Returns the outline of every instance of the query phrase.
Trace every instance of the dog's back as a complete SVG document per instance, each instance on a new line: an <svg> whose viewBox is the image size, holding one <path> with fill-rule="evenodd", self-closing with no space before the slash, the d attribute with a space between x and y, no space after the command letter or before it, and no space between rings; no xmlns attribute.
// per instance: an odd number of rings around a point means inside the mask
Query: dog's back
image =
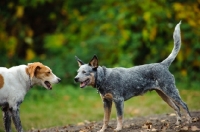
<svg viewBox="0 0 200 132"><path fill-rule="evenodd" d="M19 66L15 66L8 69L4 67L0 67L0 98L0 105L5 104L3 103L8 102L12 99L19 96L22 97L21 100L23 100L23 96L26 93L20 89L25 89L20 85L23 85L22 81L21 83L20 80L21 78L25 78L20 76L24 74L20 71L24 70L25 73L24 67L25 69L25 65L21 65Z"/></svg>
<svg viewBox="0 0 200 132"><path fill-rule="evenodd" d="M104 83L104 87L107 87L107 90L111 89L114 90L114 88L116 92L120 92L117 94L121 94L122 95L119 95L124 97L124 100L126 100L134 96L140 95L148 91L148 90L152 90L161 86L160 82L167 81L165 76L172 81L174 78L172 74L171 74L166 66L161 63L152 63L154 64L149 64L137 66L129 68L124 68L120 67L116 68L107 68L107 71L105 72L109 71L110 73L109 75L108 73L106 78L107 78ZM113 81L108 81L111 80Z"/></svg>
<svg viewBox="0 0 200 132"><path fill-rule="evenodd" d="M19 65L21 66L14 66L10 68L0 67L0 76L2 76L1 82L3 83L3 87L6 88L4 87L9 88L13 86L13 85L16 86L19 82L20 84L20 78L25 78L23 77L25 73L25 67L27 66L23 65ZM1 87L0 89L1 91Z"/></svg>

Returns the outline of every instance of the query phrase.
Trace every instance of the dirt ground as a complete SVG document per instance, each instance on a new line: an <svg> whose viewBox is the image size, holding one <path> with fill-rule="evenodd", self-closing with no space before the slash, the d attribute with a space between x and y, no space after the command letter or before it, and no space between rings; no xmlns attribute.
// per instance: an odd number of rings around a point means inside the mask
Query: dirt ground
<svg viewBox="0 0 200 132"><path fill-rule="evenodd" d="M120 132L145 132L149 131L156 132L190 132L194 131L196 132L200 132L200 111L196 111L198 112L191 112L192 118L192 123L190 124L185 124L186 120L184 116L183 115L183 120L180 126L176 126L175 123L176 121L175 114L155 115L144 117L136 117L129 119L124 119L123 128ZM96 121L90 122L86 120L83 122L79 123L75 125L67 125L59 127L41 129L41 130L36 129L28 131L31 132L96 132L101 129L102 125L102 121L94 122ZM109 127L107 128L105 132L113 132L116 126L116 120L111 120L109 123Z"/></svg>

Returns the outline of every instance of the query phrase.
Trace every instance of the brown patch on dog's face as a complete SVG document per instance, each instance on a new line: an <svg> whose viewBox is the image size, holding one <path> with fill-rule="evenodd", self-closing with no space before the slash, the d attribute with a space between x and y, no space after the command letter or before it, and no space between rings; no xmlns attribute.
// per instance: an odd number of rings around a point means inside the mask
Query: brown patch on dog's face
<svg viewBox="0 0 200 132"><path fill-rule="evenodd" d="M94 73L89 74L91 75L90 78L90 84L89 85L94 87L95 83L95 78Z"/></svg>
<svg viewBox="0 0 200 132"><path fill-rule="evenodd" d="M49 77L53 74L51 74L51 70L48 68L44 66L40 66L40 68L36 70L35 75L36 78L43 79L47 77Z"/></svg>
<svg viewBox="0 0 200 132"><path fill-rule="evenodd" d="M44 65L43 64L39 62L35 62L35 63L28 64L28 68L26 68L26 72L29 76L30 74L30 76L32 79L35 75L37 70L41 68L39 67L43 67Z"/></svg>
<svg viewBox="0 0 200 132"><path fill-rule="evenodd" d="M87 86L91 86L94 87L95 85L95 80L94 73L90 73L89 75L85 77L85 81L80 82L80 87L83 88Z"/></svg>
<svg viewBox="0 0 200 132"><path fill-rule="evenodd" d="M4 83L4 79L2 75L0 73L0 89L3 87Z"/></svg>

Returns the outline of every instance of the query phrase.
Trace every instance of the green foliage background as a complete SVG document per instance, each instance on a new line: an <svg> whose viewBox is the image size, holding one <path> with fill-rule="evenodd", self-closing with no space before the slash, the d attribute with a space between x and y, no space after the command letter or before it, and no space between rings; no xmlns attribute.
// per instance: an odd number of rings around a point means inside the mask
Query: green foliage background
<svg viewBox="0 0 200 132"><path fill-rule="evenodd" d="M94 91L78 89L77 85L74 87L73 79L76 74L78 66L74 56L76 55L86 63L96 54L99 59L99 64L109 67L130 67L150 63L160 62L169 55L173 47L173 39L172 35L176 24L182 19L181 31L182 39L182 47L176 59L172 64L170 70L175 76L177 85L181 88L190 89L199 89L200 69L200 0L128 0L0 0L0 66L7 67L39 61L50 67L56 75L62 79L62 84L55 85L56 88L51 91L39 88L35 88L30 91L22 105L21 117L25 130L30 130L32 127L39 128L62 125L70 123L76 123L86 119L91 120L101 120L103 116L101 100ZM141 116L149 114L163 113L165 109L167 113L170 108L165 103L160 107L155 107L155 103L161 105L160 98L149 93L146 97L138 97L140 101L136 98L128 101L125 110L128 117L141 114ZM199 92L191 90L180 90L181 96L188 103L190 110L199 110ZM91 105L93 109L88 109ZM4 131L1 126L0 131ZM157 102L152 103L152 100ZM1 119L0 124L3 124Z"/></svg>
<svg viewBox="0 0 200 132"><path fill-rule="evenodd" d="M192 85L200 79L199 69L200 65L200 5L200 0L193 0L189 1L181 0L161 0L157 1L147 0L62 0L8 0L6 1L0 1L0 66L10 67L15 65L24 64L29 62L40 61L52 68L55 74L62 78L62 83L73 84L73 79L76 73L78 66L74 57L76 55L86 62L90 60L95 53L98 56L100 65L104 65L108 67L122 66L127 67L149 63L160 62L168 56L173 47L173 40L172 36L175 25L182 19L181 31L182 33L182 47L175 61L170 68L170 71L175 74L178 83L185 83L185 87L189 89Z"/></svg>

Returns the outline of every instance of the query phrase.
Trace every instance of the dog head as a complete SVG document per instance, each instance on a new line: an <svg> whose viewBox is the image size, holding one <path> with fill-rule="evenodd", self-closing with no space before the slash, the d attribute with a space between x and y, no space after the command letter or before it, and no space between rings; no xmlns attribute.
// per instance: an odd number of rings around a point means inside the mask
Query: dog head
<svg viewBox="0 0 200 132"><path fill-rule="evenodd" d="M54 84L57 83L61 81L61 79L57 77L57 76L53 74L52 70L47 66L46 66L39 62L34 62L36 63L29 63L27 69L26 67L26 72L30 77L31 80L33 84L37 84L42 86L46 88L47 89L51 90L52 89L52 85L50 84Z"/></svg>
<svg viewBox="0 0 200 132"><path fill-rule="evenodd" d="M83 61L81 61L77 56L76 59L78 63L79 67L78 71L77 69L77 74L75 78L74 77L75 82L80 82L80 88L83 88L87 86L93 86L94 88L95 84L95 73L97 72L98 64L98 60L96 55L94 55L90 62L88 64L84 64Z"/></svg>

